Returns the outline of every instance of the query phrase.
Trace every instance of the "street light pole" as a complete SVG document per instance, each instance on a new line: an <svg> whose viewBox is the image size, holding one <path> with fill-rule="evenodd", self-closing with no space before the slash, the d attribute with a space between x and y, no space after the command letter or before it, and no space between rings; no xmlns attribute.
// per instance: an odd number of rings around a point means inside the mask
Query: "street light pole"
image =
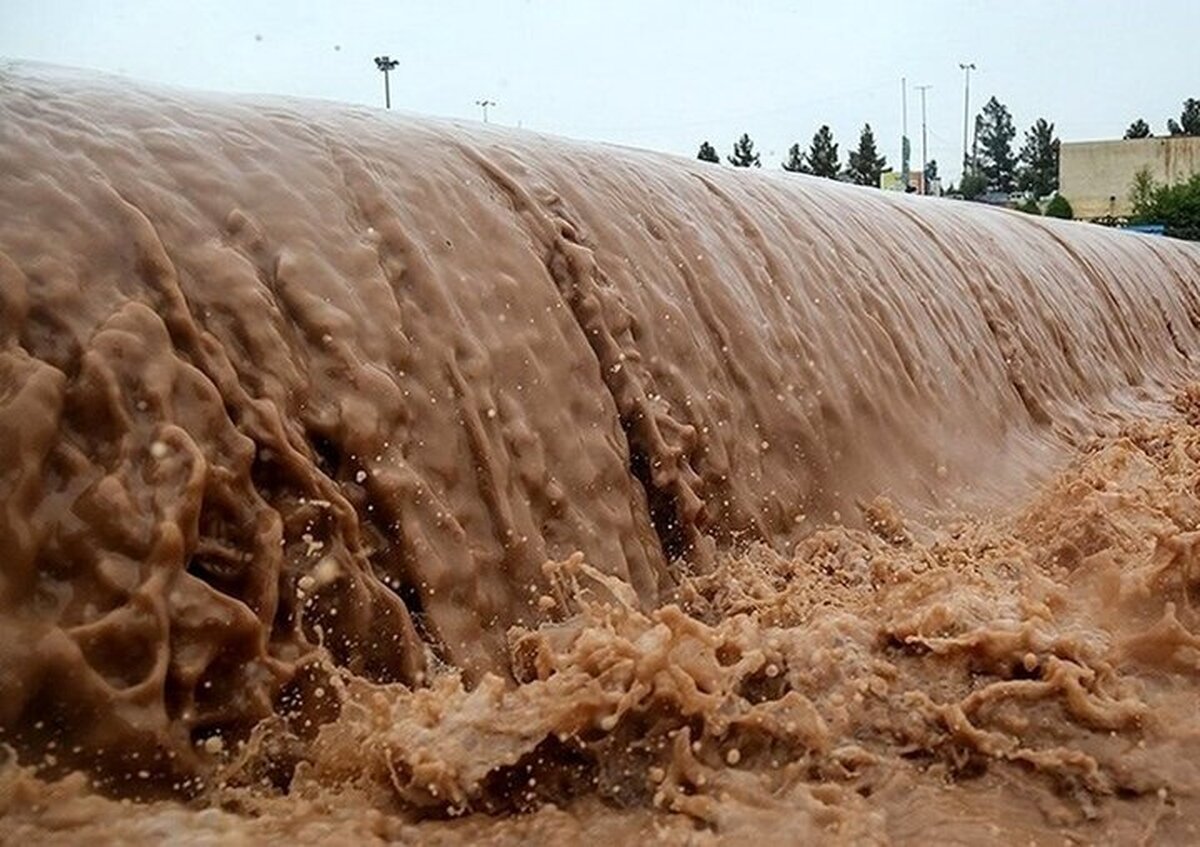
<svg viewBox="0 0 1200 847"><path fill-rule="evenodd" d="M398 65L398 62L385 55L383 56L375 57L374 61L378 70L383 73L385 85L385 107L390 110L390 89L389 72L395 69Z"/></svg>
<svg viewBox="0 0 1200 847"><path fill-rule="evenodd" d="M964 112L963 135L963 172L964 176L970 171L970 161L968 153L969 97L969 86L970 72L976 69L975 63L960 63L959 66L964 72L965 76L964 85Z"/></svg>
<svg viewBox="0 0 1200 847"><path fill-rule="evenodd" d="M907 82L906 77L902 77L902 132L901 155L901 183L906 194L910 187L910 145L907 133Z"/></svg>
<svg viewBox="0 0 1200 847"><path fill-rule="evenodd" d="M497 105L497 102L485 99L475 101L477 105L481 107L482 111L482 116L484 124L488 123L488 107Z"/></svg>
<svg viewBox="0 0 1200 847"><path fill-rule="evenodd" d="M921 95L922 156L922 194L928 194L928 181L927 168L928 164L927 145L926 102L926 91L933 86L930 85L914 86L920 91Z"/></svg>

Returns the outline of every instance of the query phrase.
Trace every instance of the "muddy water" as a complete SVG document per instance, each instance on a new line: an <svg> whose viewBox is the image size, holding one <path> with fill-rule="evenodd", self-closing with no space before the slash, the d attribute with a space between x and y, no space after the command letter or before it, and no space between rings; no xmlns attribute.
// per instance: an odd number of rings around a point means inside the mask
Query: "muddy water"
<svg viewBox="0 0 1200 847"><path fill-rule="evenodd" d="M767 834L857 842L1196 839L1200 637L1194 604L1200 407L1190 386L1200 339L1200 248L1180 243L785 175L748 174L658 155L310 102L187 95L37 66L5 65L0 74L0 723L8 757L0 773L0 833L27 840L485 839L645 837L684 842Z"/></svg>

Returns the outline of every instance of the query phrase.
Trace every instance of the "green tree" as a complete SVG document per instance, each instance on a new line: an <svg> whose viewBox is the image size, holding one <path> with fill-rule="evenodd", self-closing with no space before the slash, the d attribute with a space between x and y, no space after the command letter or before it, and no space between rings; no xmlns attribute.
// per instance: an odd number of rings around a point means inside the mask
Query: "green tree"
<svg viewBox="0 0 1200 847"><path fill-rule="evenodd" d="M749 167L761 167L760 156L754 150L754 145L749 135L745 133L734 143L732 156L727 157L729 162L736 167L748 168Z"/></svg>
<svg viewBox="0 0 1200 847"><path fill-rule="evenodd" d="M697 156L699 160L712 163L720 164L720 158L715 149L708 141L704 141L700 146Z"/></svg>
<svg viewBox="0 0 1200 847"><path fill-rule="evenodd" d="M1179 123L1172 119L1168 119L1168 130L1172 136L1184 135L1189 136L1200 136L1200 99L1188 98L1184 103Z"/></svg>
<svg viewBox="0 0 1200 847"><path fill-rule="evenodd" d="M1034 198L1029 198L1019 205L1017 207L1018 210L1033 215L1041 215L1041 211L1038 203Z"/></svg>
<svg viewBox="0 0 1200 847"><path fill-rule="evenodd" d="M832 179L836 179L840 171L838 144L833 141L832 133L828 125L822 125L814 135L806 158L809 171L814 175Z"/></svg>
<svg viewBox="0 0 1200 847"><path fill-rule="evenodd" d="M1130 124L1124 135L1124 139L1128 140L1133 139L1140 139L1152 137L1152 133L1149 124L1144 120L1140 118Z"/></svg>
<svg viewBox="0 0 1200 847"><path fill-rule="evenodd" d="M1060 141L1054 136L1054 124L1040 117L1026 133L1025 142L1019 154L1020 164L1017 174L1017 184L1020 189L1032 193L1035 198L1047 196L1058 189L1058 174Z"/></svg>
<svg viewBox="0 0 1200 847"><path fill-rule="evenodd" d="M862 128L858 149L850 152L848 159L847 173L853 182L859 185L878 187L881 174L886 164L886 158L878 154L876 142L869 123Z"/></svg>
<svg viewBox="0 0 1200 847"><path fill-rule="evenodd" d="M1135 174L1130 187L1130 198L1133 220L1149 222L1152 213L1153 203L1157 186L1151 174L1149 167L1142 167Z"/></svg>
<svg viewBox="0 0 1200 847"><path fill-rule="evenodd" d="M798 143L789 147L788 158L782 163L782 167L785 171L807 173L808 169L804 156Z"/></svg>
<svg viewBox="0 0 1200 847"><path fill-rule="evenodd" d="M1009 110L993 96L983 108L978 121L978 142L982 149L978 168L986 178L988 189L1001 192L1013 191L1016 160L1011 146L1016 134Z"/></svg>
<svg viewBox="0 0 1200 847"><path fill-rule="evenodd" d="M959 191L966 200L974 200L987 191L988 185L987 178L981 173L974 171L963 174L959 187Z"/></svg>
<svg viewBox="0 0 1200 847"><path fill-rule="evenodd" d="M1070 220L1073 218L1073 210L1066 198L1060 194L1056 194L1050 201L1047 206L1045 212L1045 216Z"/></svg>
<svg viewBox="0 0 1200 847"><path fill-rule="evenodd" d="M1178 238L1200 241L1200 174L1194 174L1189 181L1172 185L1155 185L1150 181L1148 200L1135 207L1135 218L1141 222L1159 223L1164 225L1166 235Z"/></svg>

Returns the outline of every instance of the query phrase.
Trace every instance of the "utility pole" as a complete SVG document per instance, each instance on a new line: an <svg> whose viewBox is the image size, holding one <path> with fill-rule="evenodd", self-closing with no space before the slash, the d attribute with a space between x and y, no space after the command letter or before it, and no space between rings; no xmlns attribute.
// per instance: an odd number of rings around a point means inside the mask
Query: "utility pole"
<svg viewBox="0 0 1200 847"><path fill-rule="evenodd" d="M978 171L978 152L979 134L982 122L982 115L976 115L973 126L973 130L971 150L971 167L973 172Z"/></svg>
<svg viewBox="0 0 1200 847"><path fill-rule="evenodd" d="M964 72L965 76L964 87L964 112L963 135L963 175L965 176L970 170L970 159L968 153L969 101L969 86L970 72L976 69L975 63L960 63L959 66Z"/></svg>
<svg viewBox="0 0 1200 847"><path fill-rule="evenodd" d="M374 61L378 70L383 73L385 85L385 107L390 110L390 90L389 73L398 66L398 61L391 59L386 55L375 57Z"/></svg>
<svg viewBox="0 0 1200 847"><path fill-rule="evenodd" d="M475 101L476 105L480 106L482 110L482 116L484 124L488 123L488 107L497 105L497 103L488 99L483 99Z"/></svg>
<svg viewBox="0 0 1200 847"><path fill-rule="evenodd" d="M902 190L907 194L910 184L910 145L907 133L907 84L906 77L902 77L902 138L901 161L901 172Z"/></svg>
<svg viewBox="0 0 1200 847"><path fill-rule="evenodd" d="M922 156L922 194L928 194L928 181L927 168L929 160L927 153L927 134L926 111L926 91L933 86L927 85L914 86L920 91L921 97Z"/></svg>

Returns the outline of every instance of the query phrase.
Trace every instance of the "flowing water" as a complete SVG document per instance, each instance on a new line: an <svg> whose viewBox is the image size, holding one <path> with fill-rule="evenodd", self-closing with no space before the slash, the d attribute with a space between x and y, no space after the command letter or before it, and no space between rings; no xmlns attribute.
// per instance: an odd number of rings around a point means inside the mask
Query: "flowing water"
<svg viewBox="0 0 1200 847"><path fill-rule="evenodd" d="M660 839L676 844L760 837L859 843L1196 842L1200 807L1200 610L1195 608L1200 512L1200 247L930 198L904 197L805 177L737 171L673 157L319 102L184 94L42 66L0 65L0 741L0 837L24 842L490 840Z"/></svg>

